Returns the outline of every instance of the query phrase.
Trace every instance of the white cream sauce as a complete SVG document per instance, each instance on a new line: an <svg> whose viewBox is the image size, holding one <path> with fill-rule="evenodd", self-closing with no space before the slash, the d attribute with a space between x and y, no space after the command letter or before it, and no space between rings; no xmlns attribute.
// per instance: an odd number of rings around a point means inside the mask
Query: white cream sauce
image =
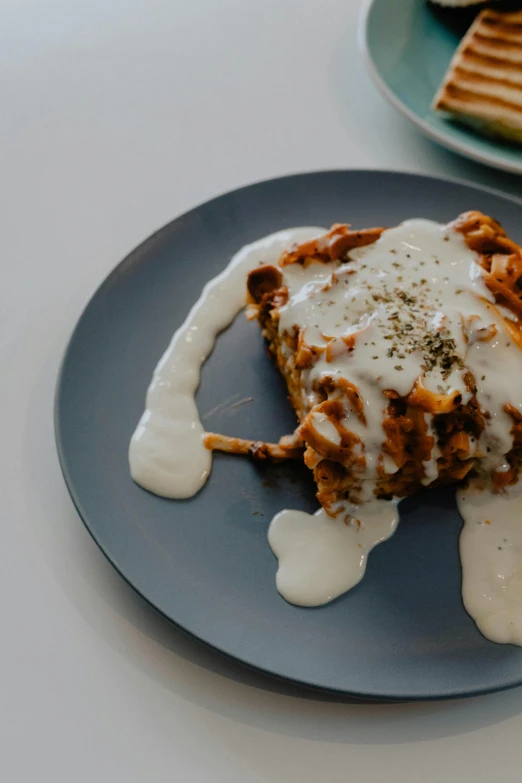
<svg viewBox="0 0 522 783"><path fill-rule="evenodd" d="M323 335L341 337L358 332L354 350L349 354L341 344L333 361L327 363L324 354L305 378L305 399L309 410L316 402L314 380L323 374L340 375L357 384L364 401L367 424L362 424L347 404L345 425L360 436L366 455L365 496L369 499L383 439L384 388L406 396L421 373L429 390L447 393L458 389L465 401L470 397L463 378L465 365L477 379L479 403L492 414L483 436L473 449L490 470L507 470L504 457L511 445L511 420L502 408L507 401L522 411L522 361L496 312L486 303L494 300L484 283L479 265L459 234L426 220L414 220L385 232L376 244L352 252L349 264L288 265L282 272L291 297L281 312L280 329L305 328L308 344L326 345ZM203 430L194 397L200 378L200 367L210 353L218 333L227 327L244 304L246 275L259 264L274 264L283 250L324 232L318 228L300 228L277 233L239 250L223 273L208 283L157 366L148 391L145 410L130 443L129 456L132 478L143 487L165 497L185 498L197 493L211 471L211 453L203 445ZM335 520L321 510L314 515L288 510L278 513L269 527L269 542L279 561L277 589L289 602L305 606L321 606L350 589L363 577L370 549L393 534L398 520L397 503L372 500L360 506L347 505ZM522 494L493 495L475 485L459 492L459 509L465 520L460 545L463 574L463 601L483 634L494 641L522 643ZM411 341L386 339L390 322L396 323L402 334L413 338L437 331L455 342L454 353L459 360L446 372L436 363L426 369L426 355ZM313 424L325 438L338 443L338 432L326 416L316 415ZM425 466L425 484L437 478L437 444ZM498 333L489 341L479 340L494 324ZM386 472L396 471L393 460L383 454ZM434 417L427 417L428 433L435 434Z"/></svg>
<svg viewBox="0 0 522 783"><path fill-rule="evenodd" d="M210 475L212 455L203 444L204 429L201 423L194 396L200 381L201 366L212 351L217 335L229 325L245 303L247 274L259 264L274 264L284 250L288 249L294 244L306 241L325 231L319 227L303 227L281 231L244 247L234 256L225 270L205 286L199 299L192 308L185 321L175 333L168 348L155 369L147 394L145 410L131 439L129 451L130 471L133 479L144 488L156 494L171 498L185 498L193 496L202 486Z"/></svg>
<svg viewBox="0 0 522 783"><path fill-rule="evenodd" d="M379 543L390 537L395 530L398 522L397 503L375 500L361 507L353 506L349 509L351 519L347 523L342 516L331 518L322 508L313 515L298 510L283 510L274 517L269 527L268 541L279 562L276 580L277 590L289 602L296 605L313 607L323 605L333 600L356 585L364 576L369 552Z"/></svg>
<svg viewBox="0 0 522 783"><path fill-rule="evenodd" d="M423 463L425 473L425 477L421 482L426 486L433 482L438 476L437 459L441 454L439 447L437 444L437 435L434 426L434 416L430 414L425 414L425 418L427 422L427 435L434 438L434 445L431 454L431 458Z"/></svg>
<svg viewBox="0 0 522 783"><path fill-rule="evenodd" d="M469 487L458 491L458 508L465 522L460 537L460 554L462 569L462 594L464 606L484 636L495 642L522 645L522 488L516 486L504 494L493 494L487 487L482 487L479 482L472 482Z"/></svg>

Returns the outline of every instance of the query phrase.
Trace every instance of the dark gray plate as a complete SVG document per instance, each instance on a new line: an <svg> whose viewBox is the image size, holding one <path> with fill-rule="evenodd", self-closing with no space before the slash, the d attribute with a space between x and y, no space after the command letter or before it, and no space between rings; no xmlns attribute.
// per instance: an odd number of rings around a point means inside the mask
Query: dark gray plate
<svg viewBox="0 0 522 783"><path fill-rule="evenodd" d="M446 221L467 209L480 209L500 220L516 241L522 242L522 203L476 186L408 174L372 171L333 171L293 176L256 184L212 200L173 221L130 254L107 278L85 309L69 343L58 384L56 404L56 437L64 475L75 505L92 536L125 579L157 609L188 632L234 658L276 676L323 689L372 698L416 699L456 697L509 687L522 682L522 648L491 644L481 636L461 605L458 536L461 525L451 491L435 491L404 502L397 534L371 554L366 578L354 590L324 608L309 610L288 605L275 590L276 562L265 539L269 520L283 507L315 509L314 488L307 469L282 465L261 470L246 459L216 455L211 480L195 498L182 502L158 498L135 486L128 473L127 445L139 417L153 368L206 281L217 274L241 245L284 227L349 221L356 226L391 225L416 215ZM197 403L208 429L252 438L275 439L295 426L282 383L267 356L257 327L240 317L220 339L203 372ZM253 401L233 406L251 396Z"/></svg>

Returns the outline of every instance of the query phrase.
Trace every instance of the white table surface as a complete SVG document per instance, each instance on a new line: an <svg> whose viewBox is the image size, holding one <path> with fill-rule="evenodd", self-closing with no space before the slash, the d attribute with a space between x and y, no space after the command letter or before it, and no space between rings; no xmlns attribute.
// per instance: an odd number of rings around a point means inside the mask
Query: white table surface
<svg viewBox="0 0 522 783"><path fill-rule="evenodd" d="M424 138L383 101L365 74L356 45L357 0L3 0L0 11L1 188L0 337L1 365L0 494L2 529L0 668L2 672L0 780L4 783L91 781L229 783L345 781L461 781L520 780L522 689L464 701L387 706L355 705L301 694L248 673L188 640L149 609L111 568L83 528L68 497L57 462L52 431L53 392L60 357L79 312L99 282L128 251L157 227L209 197L255 180L302 170L343 167L384 167L458 176L520 193L522 179L489 170L443 150Z"/></svg>

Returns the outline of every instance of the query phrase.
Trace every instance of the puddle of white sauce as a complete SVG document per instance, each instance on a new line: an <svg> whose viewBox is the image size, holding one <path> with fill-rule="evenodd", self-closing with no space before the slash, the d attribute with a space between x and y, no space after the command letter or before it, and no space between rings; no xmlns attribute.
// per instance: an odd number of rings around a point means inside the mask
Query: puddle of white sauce
<svg viewBox="0 0 522 783"><path fill-rule="evenodd" d="M522 645L522 491L517 485L505 494L494 494L487 488L483 488L472 482L469 487L459 490L457 494L459 511L465 522L460 537L460 554L462 570L462 594L464 606L484 636L495 642Z"/></svg>
<svg viewBox="0 0 522 783"><path fill-rule="evenodd" d="M168 348L155 369L146 397L146 408L131 439L129 450L130 471L133 479L144 488L156 494L171 498L185 498L193 496L205 482L211 470L212 454L203 444L204 431L194 398L200 379L201 366L212 351L217 335L229 325L244 306L246 294L246 278L249 272L259 264L274 264L284 250L289 249L293 244L307 241L325 231L317 227L302 227L277 232L242 248L232 259L224 271L206 285L182 326L176 331Z"/></svg>
<svg viewBox="0 0 522 783"><path fill-rule="evenodd" d="M351 506L352 521L346 524L341 516L332 519L322 508L312 515L302 511L292 510L283 510L274 517L269 527L268 541L279 562L276 580L277 591L289 602L296 605L311 607L323 605L333 600L355 586L364 576L369 552L378 544L391 536L395 530L398 522L397 503L376 500L360 506Z"/></svg>

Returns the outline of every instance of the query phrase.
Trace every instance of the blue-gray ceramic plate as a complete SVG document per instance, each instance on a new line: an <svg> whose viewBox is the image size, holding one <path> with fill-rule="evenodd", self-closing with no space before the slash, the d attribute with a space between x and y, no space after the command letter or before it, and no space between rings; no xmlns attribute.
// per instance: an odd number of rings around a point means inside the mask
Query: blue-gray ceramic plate
<svg viewBox="0 0 522 783"><path fill-rule="evenodd" d="M210 480L196 497L183 501L166 500L144 491L130 480L127 458L128 443L143 408L146 389L156 363L205 283L222 269L239 246L284 227L349 221L356 226L393 225L416 215L447 222L465 209L480 209L502 221L515 240L522 242L522 202L470 185L409 174L373 171L334 171L291 176L257 184L221 196L181 216L149 238L116 267L94 295L82 315L69 343L58 383L56 403L56 436L63 472L74 503L93 538L126 580L165 616L202 641L244 663L278 677L327 690L369 698L417 699L455 697L509 687L522 682L522 649L490 643L481 636L461 604L458 538L461 525L451 490L429 492L404 502L397 535L373 550L365 578L355 589L321 609L305 609L288 605L275 590L276 561L267 543L267 527L273 515L286 506L311 511L317 507L311 475L304 467L283 465L261 469L245 458L216 454ZM196 401L207 429L250 438L276 439L296 426L282 382L267 355L257 326L240 316L219 341L204 369Z"/></svg>
<svg viewBox="0 0 522 783"><path fill-rule="evenodd" d="M369 71L378 86L391 103L430 137L456 152L494 167L522 174L522 148L483 136L432 111L430 106L459 41L459 35L439 19L423 0L367 0L360 21L360 42Z"/></svg>

